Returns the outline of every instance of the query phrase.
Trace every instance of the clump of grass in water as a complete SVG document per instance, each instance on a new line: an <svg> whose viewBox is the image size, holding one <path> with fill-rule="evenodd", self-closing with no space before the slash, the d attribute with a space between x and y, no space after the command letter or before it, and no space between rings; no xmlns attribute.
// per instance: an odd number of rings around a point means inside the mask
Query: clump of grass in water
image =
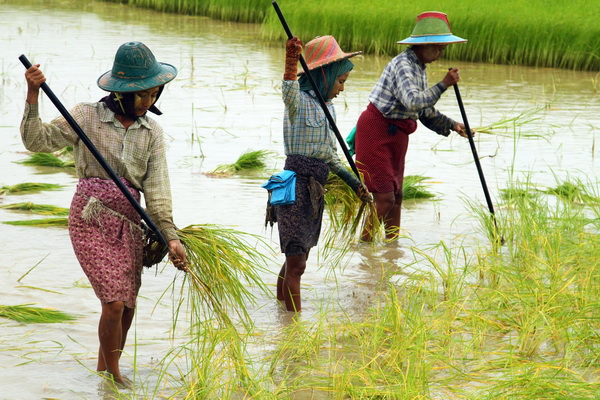
<svg viewBox="0 0 600 400"><path fill-rule="evenodd" d="M0 195L11 194L20 194L36 192L47 190L56 190L63 187L58 184L38 183L23 183L9 186L0 186Z"/></svg>
<svg viewBox="0 0 600 400"><path fill-rule="evenodd" d="M436 196L426 188L423 183L427 180L432 178L423 176L416 175L408 175L404 177L403 184L403 200L418 199L428 199Z"/></svg>
<svg viewBox="0 0 600 400"><path fill-rule="evenodd" d="M65 161L61 159L55 155L50 153L34 153L26 159L18 162L17 163L28 165L64 168L74 168L75 165L73 161Z"/></svg>
<svg viewBox="0 0 600 400"><path fill-rule="evenodd" d="M46 227L53 226L64 227L68 226L68 217L57 217L55 218L34 219L30 220L6 221L1 222L4 224L19 226L35 226Z"/></svg>
<svg viewBox="0 0 600 400"><path fill-rule="evenodd" d="M265 169L268 158L274 154L272 151L264 150L248 150L242 154L235 163L218 165L214 170L206 173L210 175L230 175L244 171L257 171Z"/></svg>
<svg viewBox="0 0 600 400"><path fill-rule="evenodd" d="M556 188L551 188L544 192L554 195L563 199L567 201L576 203L581 204L593 202L594 203L600 203L600 198L591 195L586 192L583 184L579 181L572 182L570 181L566 181L561 184L555 187Z"/></svg>
<svg viewBox="0 0 600 400"><path fill-rule="evenodd" d="M69 209L61 207L49 205L41 204L36 204L32 202L25 202L21 203L16 203L4 205L0 205L0 208L12 210L25 211L30 211L39 214L46 215L67 216L69 213Z"/></svg>
<svg viewBox="0 0 600 400"><path fill-rule="evenodd" d="M25 323L61 323L76 320L75 316L54 309L33 307L31 304L25 304L23 305L13 305L15 306L0 305L0 317L6 318Z"/></svg>

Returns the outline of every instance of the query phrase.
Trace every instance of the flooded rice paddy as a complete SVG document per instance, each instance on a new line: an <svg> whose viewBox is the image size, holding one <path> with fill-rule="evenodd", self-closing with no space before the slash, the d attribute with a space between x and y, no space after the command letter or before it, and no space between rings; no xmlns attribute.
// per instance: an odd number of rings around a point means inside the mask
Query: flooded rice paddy
<svg viewBox="0 0 600 400"><path fill-rule="evenodd" d="M81 101L96 101L105 95L95 84L99 75L110 69L117 46L129 40L141 40L151 48L158 60L176 65L180 74L164 91L159 106L164 114L156 118L166 131L176 225L218 224L265 237L276 251L269 255L272 274L263 277L271 285L284 257L278 253L277 231L264 228L265 191L260 187L270 173L217 178L205 175L218 165L232 163L247 149L273 151L278 155L270 160L270 169L277 170L283 166L281 80L284 57L283 44L261 42L258 26L166 14L95 2L25 1L0 1L0 119L0 186L29 182L64 184L63 190L1 197L0 204L29 201L68 207L77 179L73 174L54 168L26 166L16 163L27 156L18 134L26 87L18 56L24 54L34 63L40 63L51 88L68 108ZM600 76L596 73L440 61L430 67L430 82L440 81L449 66L461 67L461 90L471 127L483 126L522 115L515 125L476 137L477 148L492 197L495 201L510 178L527 178L543 187L554 187L558 178L574 177L595 182L598 168L596 139L600 129ZM101 399L107 395L93 371L97 349L96 328L100 307L73 254L66 229L0 225L3 249L0 261L1 304L27 304L55 308L79 316L75 323L52 325L25 325L0 318L0 399ZM446 139L421 127L411 137L405 174L430 176L430 190L436 193L435 201L404 202L402 227L406 235L397 246L360 247L345 258L345 266L321 265L315 251L303 280L303 319L308 321L324 308L358 315L370 305L375 292L382 284L382 269L395 268L401 271L412 262L410 246L423 248L439 242L468 243L486 239L476 230L476 219L463 200L486 204L467 140L455 136ZM145 272L137 318L122 363L126 376L136 362L142 376L179 341L173 338L173 302L182 279L169 265ZM340 132L349 132L366 105L368 95L388 59L366 55L355 59L355 68L343 94L335 100ZM260 295L250 310L258 330L263 330L265 346L248 351L260 353L292 320L273 297ZM442 112L458 120L460 116L453 90L448 90L437 105ZM44 95L40 107L42 119L48 121L59 113ZM13 211L0 210L0 222L29 218Z"/></svg>

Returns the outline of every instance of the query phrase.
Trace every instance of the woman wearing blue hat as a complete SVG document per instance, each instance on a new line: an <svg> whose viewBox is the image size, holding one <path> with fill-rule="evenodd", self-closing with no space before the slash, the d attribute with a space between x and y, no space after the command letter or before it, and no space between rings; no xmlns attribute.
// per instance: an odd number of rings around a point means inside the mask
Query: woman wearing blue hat
<svg viewBox="0 0 600 400"><path fill-rule="evenodd" d="M437 111L434 106L444 92L450 87L459 81L459 71L455 67L447 73L443 80L432 87L428 87L426 72L426 64L434 62L441 57L446 46L451 43L467 42L466 40L452 35L446 14L439 12L426 12L418 15L412 36L397 43L410 45L407 49L397 56L387 65L369 97L370 104L360 117L356 126L355 147L357 165L364 175L364 182L373 196L378 216L383 221L386 232L386 238L390 240L397 238L399 231L405 158L410 134L416 130L418 119L428 128L443 136L448 136L452 129L462 136L467 137L464 125L453 120ZM367 225L362 232L362 240L371 241L373 237L372 227Z"/></svg>
<svg viewBox="0 0 600 400"><path fill-rule="evenodd" d="M38 115L38 101L40 86L46 80L38 65L31 66L25 73L28 88L24 115L21 127L22 140L28 150L38 152L52 152L73 145L74 159L79 182L70 207L69 232L74 251L97 296L101 300L102 310L98 330L100 344L97 369L120 385L131 384L120 372L119 361L134 314L136 300L140 286L143 260L143 235L140 216L62 116L43 124ZM176 267L183 268L186 258L185 250L180 242L173 222L170 186L166 160L163 130L146 112L161 113L155 105L166 83L176 78L177 70L174 66L157 62L149 48L140 42L129 42L121 45L116 54L112 70L105 73L98 80L99 87L111 93L98 102L77 104L70 113L138 202L143 191L148 214L168 241L170 250L176 257L171 258Z"/></svg>

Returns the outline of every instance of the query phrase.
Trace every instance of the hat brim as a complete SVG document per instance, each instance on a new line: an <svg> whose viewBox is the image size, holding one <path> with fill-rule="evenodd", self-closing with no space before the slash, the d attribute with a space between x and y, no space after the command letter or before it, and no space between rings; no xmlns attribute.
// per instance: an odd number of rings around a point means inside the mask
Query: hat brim
<svg viewBox="0 0 600 400"><path fill-rule="evenodd" d="M321 62L307 65L309 69L309 70L313 70L317 68L325 66L342 60L345 59L351 58L362 53L362 51L358 51L358 52L347 53L343 53L340 57L340 55L336 55L336 57L331 59L326 59ZM299 75L303 74L306 72L302 70L297 74Z"/></svg>
<svg viewBox="0 0 600 400"><path fill-rule="evenodd" d="M112 74L112 70L108 71L99 77L97 81L98 86L102 89L111 92L125 93L146 90L159 86L161 86L173 80L178 74L177 68L170 64L164 63L159 63L161 67L161 72L151 77L140 79L115 78Z"/></svg>
<svg viewBox="0 0 600 400"><path fill-rule="evenodd" d="M416 36L412 36L396 43L400 44L416 45L423 44L439 44L462 43L467 42L467 40L451 34L445 35L432 35Z"/></svg>

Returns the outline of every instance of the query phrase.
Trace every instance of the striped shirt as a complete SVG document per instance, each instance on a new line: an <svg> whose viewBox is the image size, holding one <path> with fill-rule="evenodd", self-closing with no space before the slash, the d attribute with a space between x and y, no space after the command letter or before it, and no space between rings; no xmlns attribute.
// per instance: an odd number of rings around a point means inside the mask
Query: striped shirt
<svg viewBox="0 0 600 400"><path fill-rule="evenodd" d="M162 128L153 120L146 116L140 117L126 130L104 103L79 103L69 112L117 175L126 179L137 189L143 192L148 214L160 230L167 241L178 238L172 216L172 202L166 157L165 145ZM39 117L38 104L26 104L24 114L20 129L23 143L28 150L36 152L52 152L73 144L76 171L79 178L94 178L111 179L62 115L49 123L43 123Z"/></svg>
<svg viewBox="0 0 600 400"><path fill-rule="evenodd" d="M389 62L385 68L379 80L372 91L369 97L370 102L387 118L396 119L408 119L419 120L428 128L441 135L448 136L457 122L442 114L434 108L442 93L446 91L445 85L441 81L428 89L427 84L426 66L421 64L413 49L408 48Z"/></svg>
<svg viewBox="0 0 600 400"><path fill-rule="evenodd" d="M327 119L316 97L312 97L313 92L308 93L300 90L299 82L284 80L282 86L282 95L285 106L284 129L283 128L285 155L301 155L321 160L327 164L332 172L336 174L355 190L360 183L354 174L348 173L348 169L341 162L337 154L336 139L335 134L330 127ZM331 101L326 102L329 111L334 120L336 119L335 109Z"/></svg>

